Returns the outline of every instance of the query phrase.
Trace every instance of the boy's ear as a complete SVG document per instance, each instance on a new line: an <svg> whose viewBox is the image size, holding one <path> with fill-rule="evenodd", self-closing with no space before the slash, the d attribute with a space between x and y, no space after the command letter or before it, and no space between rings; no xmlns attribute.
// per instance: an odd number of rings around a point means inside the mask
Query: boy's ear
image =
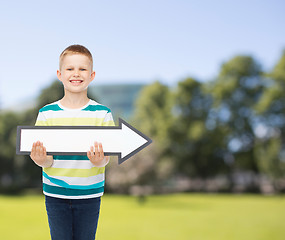
<svg viewBox="0 0 285 240"><path fill-rule="evenodd" d="M57 70L57 76L60 81L61 81L61 74L60 70Z"/></svg>
<svg viewBox="0 0 285 240"><path fill-rule="evenodd" d="M96 74L94 70L91 74L91 81L93 81L95 77L95 73Z"/></svg>

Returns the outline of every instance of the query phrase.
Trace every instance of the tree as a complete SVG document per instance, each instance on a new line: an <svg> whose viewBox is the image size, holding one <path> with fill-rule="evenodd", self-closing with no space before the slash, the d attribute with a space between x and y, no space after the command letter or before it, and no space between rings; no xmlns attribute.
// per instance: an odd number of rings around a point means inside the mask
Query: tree
<svg viewBox="0 0 285 240"><path fill-rule="evenodd" d="M214 109L216 117L216 124L223 128L225 132L223 139L226 151L223 156L231 156L228 162L235 168L251 170L251 171L258 172L258 168L256 156L254 155L255 135L254 130L257 118L256 117L254 109L255 104L260 98L262 92L263 86L261 79L261 67L251 56L237 56L222 65L220 72L211 89L214 101Z"/></svg>
<svg viewBox="0 0 285 240"><path fill-rule="evenodd" d="M256 156L259 160L258 162L260 171L273 178L273 179L277 179L285 175L285 170L285 98L284 94L285 88L285 50L280 59L271 72L265 75L266 77L265 88L261 97L260 101L256 104L255 108L257 112L262 120L259 125L258 132L259 136L255 151Z"/></svg>
<svg viewBox="0 0 285 240"><path fill-rule="evenodd" d="M173 99L170 89L166 86L157 81L152 84L143 88L138 97L135 104L135 108L133 120L133 125L142 130L147 135L151 137L153 141L152 146L148 148L146 153L154 164L148 164L149 168L144 174L141 174L141 179L149 179L150 183L153 179L161 180L165 179L174 172L172 172L174 163L170 156L170 150L172 142L170 135L170 130L173 123L173 115L172 111ZM138 155L137 158L142 158L142 155Z"/></svg>
<svg viewBox="0 0 285 240"><path fill-rule="evenodd" d="M171 93L168 87L156 81L152 84L143 88L137 99L135 106L135 110L133 120L133 124L141 129L146 134L158 141L159 146L162 148L167 149L170 143L170 140L168 135L170 126L172 125L173 118L172 115L172 98Z"/></svg>
<svg viewBox="0 0 285 240"><path fill-rule="evenodd" d="M218 134L219 129L212 126L210 122L207 121L211 113L212 97L206 92L203 84L192 78L188 78L178 83L178 87L175 94L173 112L175 116L171 131L171 146L172 158L175 159L178 172L183 173L191 177L202 177L204 178L212 176L224 170L224 164L220 154L220 143L221 133Z"/></svg>
<svg viewBox="0 0 285 240"><path fill-rule="evenodd" d="M20 120L19 116L15 113L11 112L1 113L0 120L0 176L0 180L1 184L0 191L14 191L18 187L19 181L19 176L17 170L21 163L15 158L16 140L16 126L19 125Z"/></svg>

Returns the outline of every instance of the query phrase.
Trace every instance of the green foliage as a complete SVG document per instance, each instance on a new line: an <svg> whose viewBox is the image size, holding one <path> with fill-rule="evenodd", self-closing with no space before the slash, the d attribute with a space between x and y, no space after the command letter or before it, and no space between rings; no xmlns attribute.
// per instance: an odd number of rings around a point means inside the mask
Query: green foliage
<svg viewBox="0 0 285 240"><path fill-rule="evenodd" d="M261 141L256 144L255 149L255 153L259 160L258 162L259 166L259 169L268 176L275 178L279 178L283 176L284 176L285 170L285 162L284 149L282 152L282 143L280 138L271 138L266 141Z"/></svg>
<svg viewBox="0 0 285 240"><path fill-rule="evenodd" d="M261 75L261 67L251 56L237 56L222 65L219 76L215 81L211 90L213 97L216 114L216 121L219 126L226 129L227 133L221 137L223 137L225 153L232 155L235 160L234 165L230 167L247 169L255 172L259 171L257 164L257 160L254 156L253 149L255 142L254 126L257 119L255 116L254 106L259 99L262 93L263 85Z"/></svg>
<svg viewBox="0 0 285 240"><path fill-rule="evenodd" d="M2 185L1 183L2 188L8 187L12 187L15 183L15 161L14 157L15 153L16 131L15 127L19 122L19 118L17 114L10 112L5 112L7 113L2 113L0 117L0 143L1 141L0 148L0 180L2 176ZM0 190L1 192L1 188L0 186Z"/></svg>
<svg viewBox="0 0 285 240"><path fill-rule="evenodd" d="M276 65L273 70L269 75L271 77L277 82L279 82L279 83L284 85L285 83L285 67L284 69L285 63L285 51L284 49L282 56L281 56L279 61Z"/></svg>
<svg viewBox="0 0 285 240"><path fill-rule="evenodd" d="M41 172L39 168L34 164L28 156L22 156L16 155L16 131L18 125L30 125L34 124L35 114L35 110L28 110L27 112L19 114L12 112L5 112L0 114L0 156L0 192L16 193L24 187L40 186L40 180Z"/></svg>
<svg viewBox="0 0 285 240"><path fill-rule="evenodd" d="M156 140L160 146L164 148L169 146L170 140L168 136L169 128L172 123L173 118L171 110L172 98L171 94L167 86L163 85L158 82L157 82L145 87L141 92L136 102L135 108L135 112L133 120L134 125L140 128L143 132Z"/></svg>
<svg viewBox="0 0 285 240"><path fill-rule="evenodd" d="M267 174L275 179L284 176L285 172L285 161L284 157L285 137L285 98L284 94L285 88L285 51L278 62L271 72L267 74L266 84L259 103L256 104L255 108L259 116L262 120L260 124L266 131L266 136L259 140L257 144L255 153L259 160L259 164L261 172Z"/></svg>
<svg viewBox="0 0 285 240"><path fill-rule="evenodd" d="M194 177L194 176L207 177L217 174L224 169L223 159L218 155L220 146L219 139L217 138L219 129L215 128L209 129L206 123L212 106L212 98L205 90L203 84L191 78L188 78L183 81L179 82L178 87L174 94L174 100L173 111L175 115L173 123L171 127L171 133L170 138L172 141L170 152L173 159L175 159L178 172Z"/></svg>
<svg viewBox="0 0 285 240"><path fill-rule="evenodd" d="M285 50L279 61L274 68L270 73L266 74L267 78L265 84L265 88L262 96L259 102L258 104L257 102L256 108L259 114L264 114L268 115L273 114L277 114L284 113L285 109L285 104L284 100L285 100L284 94L285 86Z"/></svg>

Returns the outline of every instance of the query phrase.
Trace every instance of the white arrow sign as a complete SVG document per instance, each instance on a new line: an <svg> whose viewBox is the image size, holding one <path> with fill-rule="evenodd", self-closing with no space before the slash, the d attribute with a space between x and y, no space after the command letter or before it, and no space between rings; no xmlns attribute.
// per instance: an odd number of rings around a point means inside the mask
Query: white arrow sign
<svg viewBox="0 0 285 240"><path fill-rule="evenodd" d="M31 151L33 142L41 141L46 148L48 155L85 155L90 150L90 146L94 145L95 141L102 143L105 156L118 155L119 164L120 164L150 144L152 140L133 127L123 120L119 118L119 126L100 127L94 126L18 126L17 131L17 137L16 154L29 155Z"/></svg>

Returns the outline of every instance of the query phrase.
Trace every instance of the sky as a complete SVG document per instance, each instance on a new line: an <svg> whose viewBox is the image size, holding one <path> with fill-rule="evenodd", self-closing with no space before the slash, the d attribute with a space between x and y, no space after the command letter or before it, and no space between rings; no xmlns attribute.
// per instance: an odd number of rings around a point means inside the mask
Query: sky
<svg viewBox="0 0 285 240"><path fill-rule="evenodd" d="M132 0L110 0L106 1L92 0L68 1L64 0L34 1L10 1L1 1L0 27L1 31L0 86L0 108L7 108L38 96L41 90L51 84L56 78L56 71L58 67L58 58L61 52L68 46L74 44L81 44L85 46L92 52L94 60L95 80L92 84L135 83L149 84L157 80L172 87L187 77L193 77L200 81L208 81L214 78L218 73L222 63L237 55L250 55L260 62L264 70L270 71L278 61L285 47L285 33L284 29L285 17L285 0L242 0L238 1L218 0L146 0L142 1Z"/></svg>

